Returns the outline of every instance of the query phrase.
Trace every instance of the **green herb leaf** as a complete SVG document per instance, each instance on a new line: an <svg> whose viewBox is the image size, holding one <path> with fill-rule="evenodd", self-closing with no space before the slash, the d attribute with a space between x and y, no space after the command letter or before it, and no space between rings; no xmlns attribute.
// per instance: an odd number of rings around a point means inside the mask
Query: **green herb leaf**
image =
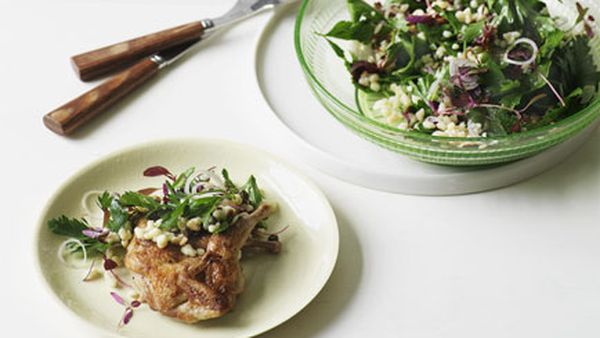
<svg viewBox="0 0 600 338"><path fill-rule="evenodd" d="M114 232L118 232L122 227L126 226L128 219L128 214L127 210L120 205L119 200L115 199L114 198L109 208L110 216L109 222L108 222L107 226L110 230Z"/></svg>
<svg viewBox="0 0 600 338"><path fill-rule="evenodd" d="M184 172L177 176L175 182L173 182L172 187L174 191L181 189L184 187L185 183L190 175L191 175L195 172L195 168L191 167Z"/></svg>
<svg viewBox="0 0 600 338"><path fill-rule="evenodd" d="M374 33L375 27L374 25L370 23L365 21L360 22L340 21L324 36L346 40L353 40L361 42L366 44L370 44Z"/></svg>
<svg viewBox="0 0 600 338"><path fill-rule="evenodd" d="M262 194L260 190L257 185L256 180L254 176L250 176L249 180L247 182L242 189L243 190L247 192L249 197L249 200L254 207L258 207L258 205L262 202L263 198Z"/></svg>
<svg viewBox="0 0 600 338"><path fill-rule="evenodd" d="M336 44L330 40L328 38L327 41L334 51L337 56L345 60L346 59L344 50Z"/></svg>
<svg viewBox="0 0 600 338"><path fill-rule="evenodd" d="M161 207L161 204L153 197L130 191L123 194L119 199L120 204L125 207L137 207L144 208L151 212L155 211Z"/></svg>
<svg viewBox="0 0 600 338"><path fill-rule="evenodd" d="M563 31L559 30L555 30L549 34L546 38L545 42L544 43L540 49L540 53L542 57L546 57L550 55L555 49L559 47L565 34Z"/></svg>
<svg viewBox="0 0 600 338"><path fill-rule="evenodd" d="M73 218L69 218L63 215L63 216L49 220L47 224L51 232L58 235L79 238L83 236L82 231L89 228L88 224L84 218L80 220Z"/></svg>
<svg viewBox="0 0 600 338"><path fill-rule="evenodd" d="M237 188L230 178L228 171L226 169L222 169L222 175L224 179L225 188L229 191L237 192Z"/></svg>
<svg viewBox="0 0 600 338"><path fill-rule="evenodd" d="M403 74L411 71L415 61L414 45L408 42L402 41L393 45L389 49L388 59L395 64L396 71L394 71L394 75L399 74Z"/></svg>
<svg viewBox="0 0 600 338"><path fill-rule="evenodd" d="M205 218L206 214L210 212L218 205L222 202L223 198L219 196L211 196L197 199L193 199L189 204L188 210L185 215L190 218L194 217L198 217Z"/></svg>
<svg viewBox="0 0 600 338"><path fill-rule="evenodd" d="M176 228L179 222L179 218L183 216L186 209L188 207L189 199L186 198L181 201L173 211L165 215L162 219L163 220L160 226L161 229L166 230L170 230Z"/></svg>
<svg viewBox="0 0 600 338"><path fill-rule="evenodd" d="M583 90L580 88L576 88L570 95L565 98L566 106L557 106L549 110L548 111L541 120L534 124L529 126L531 128L537 128L548 125L560 119L568 116L576 112L580 109L581 105L574 101L578 98L583 94Z"/></svg>
<svg viewBox="0 0 600 338"><path fill-rule="evenodd" d="M369 20L380 21L385 20L382 14L376 11L374 7L364 1L360 0L347 0L347 6L351 16L352 21L357 22L361 20Z"/></svg>
<svg viewBox="0 0 600 338"><path fill-rule="evenodd" d="M69 218L63 215L59 217L49 220L47 224L50 231L57 235L73 238L81 241L90 255L103 253L108 249L109 245L96 239L89 238L83 234L83 230L89 229L88 223L83 219ZM76 247L79 251L80 248Z"/></svg>
<svg viewBox="0 0 600 338"><path fill-rule="evenodd" d="M484 20L476 23L468 25L462 27L461 32L463 37L463 41L469 43L473 42L476 38L480 36L482 33L485 24Z"/></svg>
<svg viewBox="0 0 600 338"><path fill-rule="evenodd" d="M551 69L548 78L557 88L560 93L563 97L567 96L578 88L582 88L581 103L585 104L592 100L596 94L600 80L600 75L594 63L592 56L588 38L580 36L570 41L563 47L557 50L554 55Z"/></svg>
<svg viewBox="0 0 600 338"><path fill-rule="evenodd" d="M113 198L111 194L109 192L105 191L98 197L97 204L101 210L107 210L110 206L112 203Z"/></svg>

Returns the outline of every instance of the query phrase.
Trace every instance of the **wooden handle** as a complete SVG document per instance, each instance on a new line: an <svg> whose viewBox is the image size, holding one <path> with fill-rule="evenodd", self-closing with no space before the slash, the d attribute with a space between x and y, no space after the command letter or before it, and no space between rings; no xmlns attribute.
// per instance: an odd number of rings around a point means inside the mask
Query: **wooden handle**
<svg viewBox="0 0 600 338"><path fill-rule="evenodd" d="M136 62L140 59L158 52L180 44L201 38L204 32L204 27L202 22L198 21L172 28L133 39L74 56L71 60L74 68L81 80L88 81L95 79L101 76L124 68Z"/></svg>
<svg viewBox="0 0 600 338"><path fill-rule="evenodd" d="M43 121L47 128L60 135L69 135L76 129L121 99L144 83L157 73L159 68L157 64L148 57L140 61L136 64L116 75L95 88L87 92L44 116Z"/></svg>

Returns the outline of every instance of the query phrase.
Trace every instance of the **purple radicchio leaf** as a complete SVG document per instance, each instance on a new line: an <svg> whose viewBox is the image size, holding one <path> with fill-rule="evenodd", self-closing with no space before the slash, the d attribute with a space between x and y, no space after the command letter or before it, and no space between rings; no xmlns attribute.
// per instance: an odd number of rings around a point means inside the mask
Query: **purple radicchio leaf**
<svg viewBox="0 0 600 338"><path fill-rule="evenodd" d="M375 74L380 73L380 70L375 63L371 63L366 61L357 61L352 64L350 71L355 82L358 82L362 75L362 74L366 72L370 74Z"/></svg>
<svg viewBox="0 0 600 338"><path fill-rule="evenodd" d="M430 15L407 15L406 18L407 22L411 24L421 24L432 25L436 23L436 18Z"/></svg>
<svg viewBox="0 0 600 338"><path fill-rule="evenodd" d="M152 166L154 167L147 168L142 174L146 177L150 177L165 176L171 180L175 180L175 176L167 169L165 167L159 166Z"/></svg>
<svg viewBox="0 0 600 338"><path fill-rule="evenodd" d="M163 183L162 187L163 199L163 203L166 204L170 201L169 200L168 193L169 195L168 187L166 183Z"/></svg>
<svg viewBox="0 0 600 338"><path fill-rule="evenodd" d="M436 115L439 109L440 103L436 101L428 101L428 105L432 110Z"/></svg>

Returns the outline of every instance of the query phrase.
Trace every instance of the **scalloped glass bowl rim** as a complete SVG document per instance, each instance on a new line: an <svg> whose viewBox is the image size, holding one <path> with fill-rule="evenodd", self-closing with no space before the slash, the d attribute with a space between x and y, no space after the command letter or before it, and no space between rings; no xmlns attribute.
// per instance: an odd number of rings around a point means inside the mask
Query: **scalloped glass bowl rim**
<svg viewBox="0 0 600 338"><path fill-rule="evenodd" d="M504 136L484 137L448 137L427 135L419 132L402 130L371 119L343 103L337 97L330 93L324 85L319 80L314 73L306 60L302 51L301 36L301 29L308 5L311 0L302 0L301 6L296 18L294 37L294 43L297 56L304 71L323 94L334 103L343 109L345 113L350 115L349 118L356 118L369 125L377 128L386 133L393 132L399 134L398 136L424 141L436 141L440 142L449 141L455 141L470 142L479 141L483 142L504 141L511 141L534 138L548 135L549 131L566 127L573 123L595 114L600 115L600 96L598 96L588 106L576 113L553 124L527 131Z"/></svg>

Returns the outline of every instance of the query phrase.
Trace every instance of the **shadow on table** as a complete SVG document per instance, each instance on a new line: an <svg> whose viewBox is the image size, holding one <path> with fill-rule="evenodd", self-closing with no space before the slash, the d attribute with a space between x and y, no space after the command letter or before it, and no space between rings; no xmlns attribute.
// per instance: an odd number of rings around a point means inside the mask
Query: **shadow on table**
<svg viewBox="0 0 600 338"><path fill-rule="evenodd" d="M363 267L363 258L359 240L349 219L343 214L336 212L340 235L340 248L337 263L329 280L322 290L312 302L298 314L282 325L260 336L261 338L278 337L294 338L299 337L309 337L315 335L342 313L355 294L361 280Z"/></svg>

